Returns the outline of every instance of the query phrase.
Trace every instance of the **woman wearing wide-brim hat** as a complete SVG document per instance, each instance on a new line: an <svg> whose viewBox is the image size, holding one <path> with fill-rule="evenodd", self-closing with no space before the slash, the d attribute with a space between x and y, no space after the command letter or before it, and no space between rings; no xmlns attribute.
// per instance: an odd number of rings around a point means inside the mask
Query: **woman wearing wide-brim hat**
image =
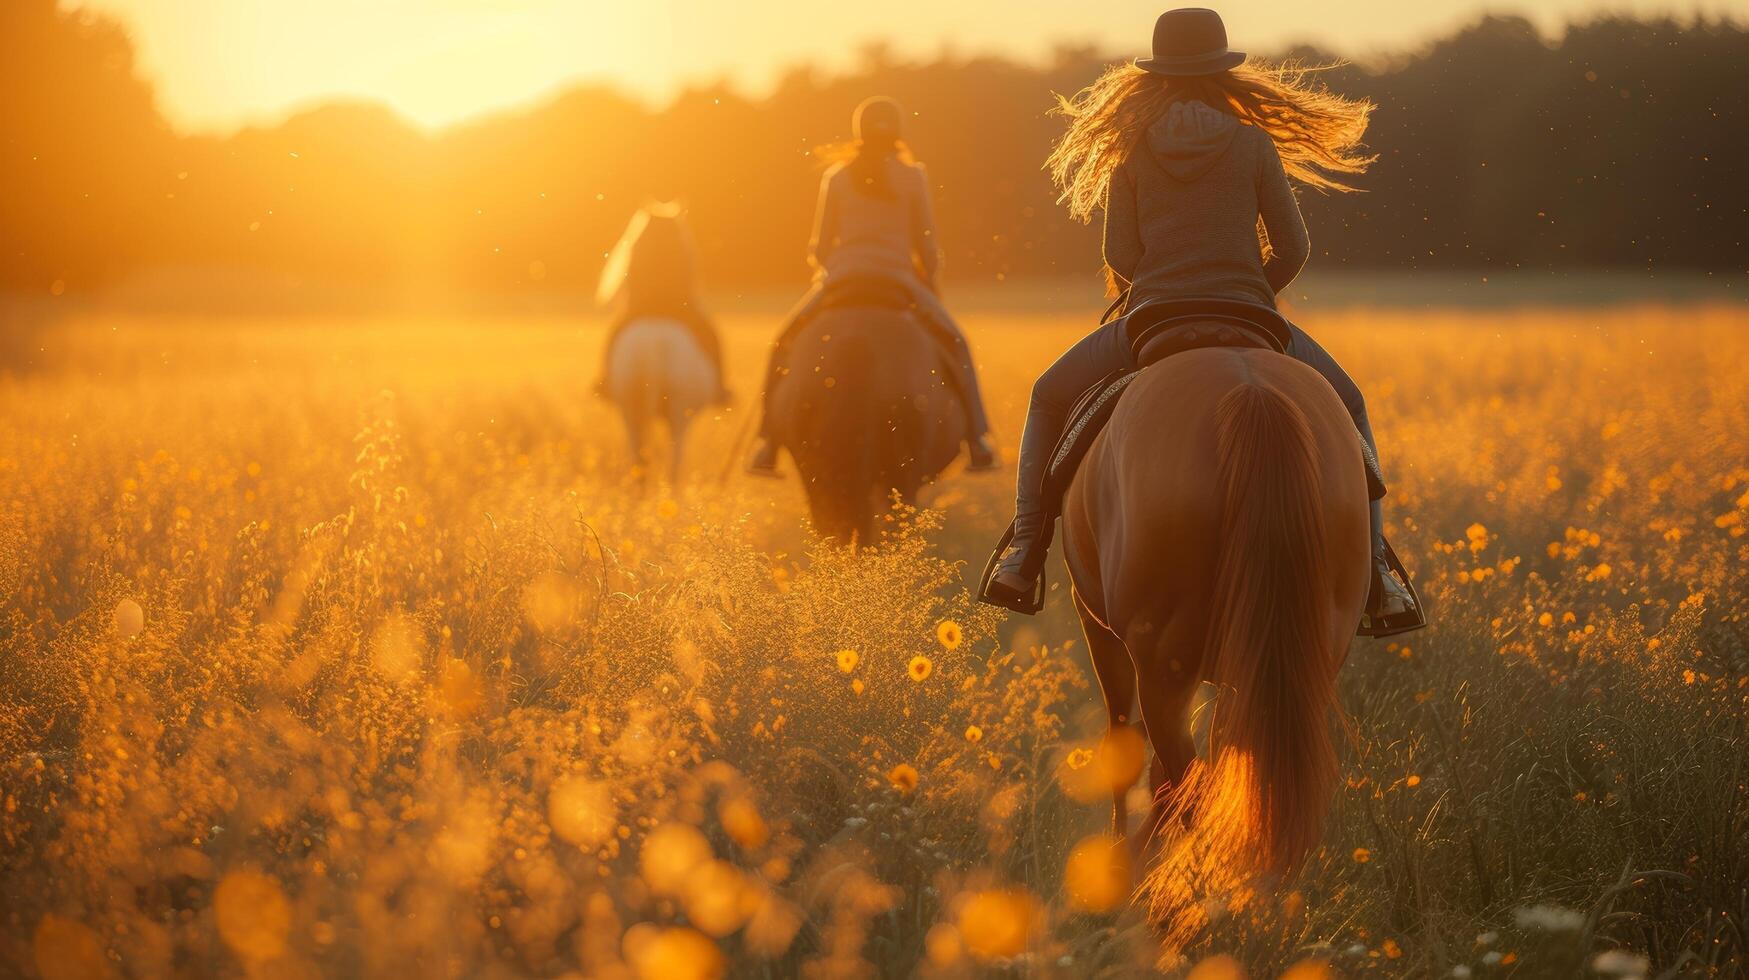
<svg viewBox="0 0 1749 980"><path fill-rule="evenodd" d="M1072 216L1087 221L1097 209L1105 211L1104 254L1109 281L1127 295L1126 314L1160 301L1215 300L1264 306L1275 317L1275 296L1295 278L1309 257L1309 239L1289 178L1320 189L1347 191L1344 176L1362 173L1373 160L1358 150L1373 106L1312 85L1307 70L1266 65L1229 48L1224 23L1213 9L1185 8L1168 11L1155 22L1152 56L1108 69L1095 83L1059 107L1071 124L1047 163ZM1117 372L1136 369L1124 317L1118 317L1075 344L1035 384L1019 453L1017 500L1011 547L1001 554L980 594L987 601L1028 612L1050 535L1051 502L1042 499L1043 469L1074 402L1090 387ZM1378 636L1425 624L1411 592L1388 560L1381 506L1373 500L1372 529L1377 576L1364 632ZM1365 403L1356 385L1328 354L1299 328L1289 324L1288 353L1318 370L1343 399L1368 447L1377 453Z"/></svg>

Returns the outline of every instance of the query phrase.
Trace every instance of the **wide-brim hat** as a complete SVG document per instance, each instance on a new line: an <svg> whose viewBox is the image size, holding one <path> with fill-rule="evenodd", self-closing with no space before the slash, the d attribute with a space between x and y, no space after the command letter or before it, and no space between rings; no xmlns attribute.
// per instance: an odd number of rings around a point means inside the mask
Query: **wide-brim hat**
<svg viewBox="0 0 1749 980"><path fill-rule="evenodd" d="M1219 14L1208 8L1180 8L1167 11L1158 18L1154 29L1152 57L1136 60L1136 66L1153 73L1171 76L1192 76L1216 74L1239 66L1247 56L1242 52L1229 50L1225 26Z"/></svg>

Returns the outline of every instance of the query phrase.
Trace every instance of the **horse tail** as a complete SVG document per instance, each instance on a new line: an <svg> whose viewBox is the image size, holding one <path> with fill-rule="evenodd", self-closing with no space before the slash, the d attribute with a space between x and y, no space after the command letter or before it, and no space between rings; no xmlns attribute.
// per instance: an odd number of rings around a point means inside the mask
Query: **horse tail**
<svg viewBox="0 0 1749 980"><path fill-rule="evenodd" d="M1188 889L1227 891L1229 900L1243 900L1255 874L1291 872L1318 843L1339 770L1329 725L1337 703L1335 681L1338 662L1329 649L1326 537L1317 454L1308 419L1300 407L1274 387L1249 382L1225 394L1215 411L1222 549L1217 560L1206 659L1207 679L1217 688L1207 761L1196 761L1174 795L1173 824L1187 829L1167 863L1177 865L1176 889L1163 879L1152 882L1155 911L1182 918Z"/></svg>
<svg viewBox="0 0 1749 980"><path fill-rule="evenodd" d="M844 509L842 516L844 544L867 548L875 544L876 516L885 511L886 497L890 491L885 486L887 465L896 453L892 426L882 410L871 373L856 380L852 389L835 402L840 415L834 432L855 434L847 458L843 459L842 481L837 495ZM842 365L856 365L869 372L879 354L866 333L856 332L845 337Z"/></svg>

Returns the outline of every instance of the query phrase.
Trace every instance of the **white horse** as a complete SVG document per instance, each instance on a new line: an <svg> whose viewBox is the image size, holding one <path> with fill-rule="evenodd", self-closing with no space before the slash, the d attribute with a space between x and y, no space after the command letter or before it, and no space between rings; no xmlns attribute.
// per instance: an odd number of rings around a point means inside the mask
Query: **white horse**
<svg viewBox="0 0 1749 980"><path fill-rule="evenodd" d="M715 371L708 357L681 322L661 317L644 317L627 325L608 355L606 390L611 401L618 406L625 425L630 453L645 475L652 471L653 461L649 437L658 420L666 424L669 441L668 477L671 483L679 483L685 433L696 413L712 404L715 391Z"/></svg>

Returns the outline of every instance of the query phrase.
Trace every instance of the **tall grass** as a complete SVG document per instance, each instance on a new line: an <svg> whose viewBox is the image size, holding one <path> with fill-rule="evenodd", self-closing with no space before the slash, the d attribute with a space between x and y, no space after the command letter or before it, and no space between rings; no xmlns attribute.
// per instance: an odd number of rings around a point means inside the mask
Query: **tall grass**
<svg viewBox="0 0 1749 980"><path fill-rule="evenodd" d="M1182 949L1164 950L1126 902L1125 859L1101 838L1108 775L1137 769L1096 737L1103 718L1060 586L1039 621L1006 621L969 601L966 572L1006 517L1007 485L952 474L921 510L895 513L889 547L856 555L809 542L797 488L721 477L741 427L738 412L703 424L684 485L641 495L623 460L613 417L585 396L599 337L591 329L509 322L224 324L91 318L44 336L39 367L0 386L0 964L22 975L826 976L1016 974L1273 976L1297 963L1303 975L1728 975L1745 967L1749 830L1749 632L1744 624L1749 492L1749 353L1735 309L1426 315L1361 311L1307 320L1366 387L1386 455L1393 536L1416 570L1437 625L1400 643L1358 641L1340 682L1352 725L1335 816L1309 868L1241 910L1210 901L1211 927ZM1015 432L1031 375L1073 337L1077 324L1049 316L971 317L1000 426ZM749 391L766 324L736 324L730 354Z"/></svg>

